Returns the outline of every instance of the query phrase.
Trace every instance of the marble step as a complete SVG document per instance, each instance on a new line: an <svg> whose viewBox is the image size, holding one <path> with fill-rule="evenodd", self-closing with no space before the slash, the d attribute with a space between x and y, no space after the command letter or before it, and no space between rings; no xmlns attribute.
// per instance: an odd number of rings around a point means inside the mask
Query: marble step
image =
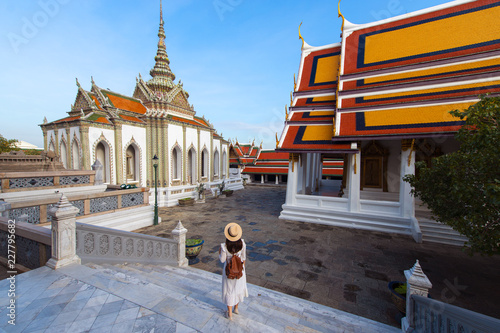
<svg viewBox="0 0 500 333"><path fill-rule="evenodd" d="M221 327L227 327L228 321L224 316L225 305L221 301L221 276L216 274L196 269L190 267L186 268L137 264L121 264L117 265L105 264L86 264L90 268L96 271L95 275L101 279L105 278L131 282L128 287L130 294L134 288L136 293L141 293L141 285L147 292L158 291L156 297L164 297L163 301L151 310L158 311L165 311L165 315L181 322L184 320L189 321L190 316L197 316L198 320L194 325L187 325L203 332L220 331ZM230 325L235 326L237 331L280 332L284 331L317 332L397 332L399 329L341 311L257 286L248 284L249 296L240 306L240 313ZM210 320L204 320L210 315Z"/></svg>

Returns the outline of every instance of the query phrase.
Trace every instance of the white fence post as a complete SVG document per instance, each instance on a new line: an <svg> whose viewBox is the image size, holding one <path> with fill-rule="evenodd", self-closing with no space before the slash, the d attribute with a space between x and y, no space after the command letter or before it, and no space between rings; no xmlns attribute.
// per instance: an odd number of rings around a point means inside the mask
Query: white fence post
<svg viewBox="0 0 500 333"><path fill-rule="evenodd" d="M411 332L415 326L414 323L414 310L413 303L411 299L411 295L418 295L424 297L428 297L428 292L432 285L432 284L428 278L423 272L418 260L417 260L414 266L409 270L405 270L404 272L407 282L406 305L406 317L402 318L402 332Z"/></svg>
<svg viewBox="0 0 500 333"><path fill-rule="evenodd" d="M180 220L176 227L172 232L172 236L173 238L177 243L177 258L178 266L181 267L187 267L188 265L188 260L185 255L185 249L186 237L187 229L183 227L183 226Z"/></svg>
<svg viewBox="0 0 500 333"><path fill-rule="evenodd" d="M54 208L49 211L49 215L52 216L52 221L51 225L52 231L52 256L46 265L54 269L57 269L72 263L81 264L81 259L76 253L76 215L79 211L79 209L71 204L63 193L61 198Z"/></svg>

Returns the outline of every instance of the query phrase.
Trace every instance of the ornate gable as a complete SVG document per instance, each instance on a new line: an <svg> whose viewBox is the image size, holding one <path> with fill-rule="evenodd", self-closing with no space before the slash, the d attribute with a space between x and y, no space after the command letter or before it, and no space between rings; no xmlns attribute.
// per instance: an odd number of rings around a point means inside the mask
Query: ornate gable
<svg viewBox="0 0 500 333"><path fill-rule="evenodd" d="M173 105L181 107L189 110L191 108L185 95L183 92L184 91L181 91L177 93L171 102Z"/></svg>

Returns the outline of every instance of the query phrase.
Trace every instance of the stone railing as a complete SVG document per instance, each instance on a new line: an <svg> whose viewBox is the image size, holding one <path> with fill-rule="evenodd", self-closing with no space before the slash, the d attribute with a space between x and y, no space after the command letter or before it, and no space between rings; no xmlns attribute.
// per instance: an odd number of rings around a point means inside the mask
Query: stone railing
<svg viewBox="0 0 500 333"><path fill-rule="evenodd" d="M11 224L14 225L15 239L15 261L17 266L22 265L11 270L16 270L35 269L44 266L51 256L51 233L50 229L44 228L34 225L13 220L9 220ZM8 229L9 221L7 218L0 217L0 256L4 258L7 262L8 248L7 236L9 233Z"/></svg>
<svg viewBox="0 0 500 333"><path fill-rule="evenodd" d="M94 185L95 171L86 171L73 170L69 171L27 172L4 172L0 173L0 180L1 184L0 191L2 193L37 190L43 189L60 188L82 186L90 186Z"/></svg>
<svg viewBox="0 0 500 333"><path fill-rule="evenodd" d="M149 205L149 188L137 188L135 189L110 191L90 194L74 195L68 197L72 205L78 208L77 218L82 218L104 213L108 213L133 207L145 206ZM51 219L49 211L58 201L57 197L52 196L45 199L15 202L11 203L11 207L9 213L9 218L25 222L36 224L41 224L50 223Z"/></svg>
<svg viewBox="0 0 500 333"><path fill-rule="evenodd" d="M99 263L103 262L108 263L113 263L136 262L154 264L162 264L180 266L187 266L187 261L185 257L185 235L187 231L179 221L178 225L172 232L172 239L158 237L130 232L112 229L85 224L80 223L76 223L76 243L77 241L76 253L81 259L83 263L88 262Z"/></svg>
<svg viewBox="0 0 500 333"><path fill-rule="evenodd" d="M442 332L475 332L480 333L499 332L500 324L500 320L481 314L442 302L428 298L428 292L432 285L427 276L423 273L418 260L410 270L405 270L405 275L407 282L406 307L406 317L402 318L402 332L407 333Z"/></svg>
<svg viewBox="0 0 500 333"><path fill-rule="evenodd" d="M417 333L422 332L474 332L478 333L482 332L487 333L500 331L500 320L481 314L455 306L432 299L423 297L418 295L412 295L413 309L413 332Z"/></svg>
<svg viewBox="0 0 500 333"><path fill-rule="evenodd" d="M196 199L198 198L196 190L197 185L183 185L179 186L175 186L164 188L158 188L158 194L159 206L163 206L167 207L174 206L178 205L178 200L191 197ZM207 190L211 190L214 195L218 192L219 185L224 181L226 190L236 190L243 189L243 182L241 178L232 178L211 182L204 183ZM150 192L150 200L154 200L154 186Z"/></svg>

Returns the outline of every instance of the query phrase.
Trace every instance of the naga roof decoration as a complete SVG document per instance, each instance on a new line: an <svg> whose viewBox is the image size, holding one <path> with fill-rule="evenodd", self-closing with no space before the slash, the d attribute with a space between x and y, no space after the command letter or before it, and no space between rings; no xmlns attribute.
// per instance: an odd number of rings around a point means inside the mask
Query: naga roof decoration
<svg viewBox="0 0 500 333"><path fill-rule="evenodd" d="M452 134L464 123L450 116L448 112L455 109L463 109L479 100L478 94L500 94L500 20L500 2L492 0L458 0L437 6L376 22L359 25L352 24L344 18L339 9L339 15L342 19L342 43L315 47L303 44L297 83L281 137L277 145L277 150L290 152L313 151L329 151L350 152L350 141L366 138L399 138Z"/></svg>

